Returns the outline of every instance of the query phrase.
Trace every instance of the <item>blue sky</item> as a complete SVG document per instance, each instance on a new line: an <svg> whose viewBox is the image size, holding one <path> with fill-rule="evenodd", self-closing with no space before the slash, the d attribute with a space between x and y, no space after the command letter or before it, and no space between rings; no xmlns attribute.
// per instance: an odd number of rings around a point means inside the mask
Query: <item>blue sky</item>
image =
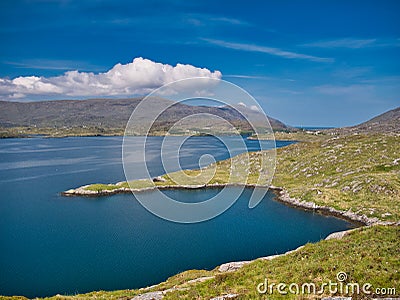
<svg viewBox="0 0 400 300"><path fill-rule="evenodd" d="M237 84L251 93L269 115L292 125L315 126L342 126L355 124L400 105L400 1L159 1L0 1L0 99L19 101L68 98L81 99L90 98L91 94L82 87L85 83L104 84L104 78L95 75L113 70L112 76L128 70L123 66L133 62L134 58L142 57L147 60L137 61L137 65L154 67L153 62L175 67L177 63L194 66L189 73L220 77ZM156 87L165 80L140 82L140 89L134 90L144 92ZM181 76L189 66L171 70L172 77ZM70 79L80 85L62 95ZM78 73L63 74L77 69ZM159 71L155 68L152 77Z"/></svg>

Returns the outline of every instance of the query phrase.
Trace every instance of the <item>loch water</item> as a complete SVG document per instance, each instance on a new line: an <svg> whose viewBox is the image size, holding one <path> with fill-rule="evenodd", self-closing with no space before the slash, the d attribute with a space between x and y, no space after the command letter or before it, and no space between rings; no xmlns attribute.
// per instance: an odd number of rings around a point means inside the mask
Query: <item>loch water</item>
<svg viewBox="0 0 400 300"><path fill-rule="evenodd" d="M0 295L23 295L29 297L82 293L95 290L111 290L142 287L158 283L179 272L190 269L211 269L220 264L231 261L247 260L288 251L308 242L313 242L325 238L329 233L349 228L351 224L339 219L292 208L275 201L269 191L259 205L252 209L247 208L251 191L250 187L245 189L236 203L224 213L211 220L194 224L180 224L160 219L149 212L130 194L122 194L106 197L62 197L59 192L85 184L102 182L107 183L125 180L121 158L122 137L72 137L67 138L0 139ZM236 148L231 154L221 141L212 137L192 137L184 143L180 151L180 163L183 168L198 167L199 156L210 153L219 161L239 152L259 150L260 146L257 141L245 140L246 149ZM169 190L164 192L176 199L188 199L201 201L219 192L218 187L193 190ZM150 137L148 143L149 160L148 167L153 176L163 174L158 153L162 143L162 137ZM229 187L227 196L236 194L238 187ZM292 142L277 141L278 148ZM138 170L137 179L144 176L144 170ZM150 192L146 192L146 197L155 196ZM233 136L231 142L236 145Z"/></svg>

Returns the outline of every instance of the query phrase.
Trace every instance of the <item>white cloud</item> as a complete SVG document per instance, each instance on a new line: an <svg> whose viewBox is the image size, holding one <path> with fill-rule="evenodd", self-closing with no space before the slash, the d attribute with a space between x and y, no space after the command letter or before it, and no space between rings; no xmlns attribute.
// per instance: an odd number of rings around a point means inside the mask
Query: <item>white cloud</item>
<svg viewBox="0 0 400 300"><path fill-rule="evenodd" d="M271 79L271 77L265 76L250 75L234 74L223 75L224 78L233 78L250 79L255 79L266 80Z"/></svg>
<svg viewBox="0 0 400 300"><path fill-rule="evenodd" d="M374 38L370 39L350 38L344 38L340 39L328 40L323 40L305 44L301 45L306 47L327 48L337 48L358 49L372 47L400 47L399 39L378 39Z"/></svg>
<svg viewBox="0 0 400 300"><path fill-rule="evenodd" d="M245 21L233 18L221 17L211 17L210 20L213 21L225 23L235 25L239 25L250 26L251 24Z"/></svg>
<svg viewBox="0 0 400 300"><path fill-rule="evenodd" d="M174 81L192 77L204 77L214 79L220 79L223 75L218 71L213 72L205 68L200 68L189 65L178 64L173 66L167 64L157 63L150 60L139 57L134 59L131 63L125 64L117 64L107 72L97 74L90 72L69 71L60 76L50 77L25 76L12 79L0 78L0 98L4 99L27 98L31 96L64 96L75 97L84 96L88 97L95 96L123 96L145 94L163 85Z"/></svg>
<svg viewBox="0 0 400 300"><path fill-rule="evenodd" d="M191 14L186 14L181 17L183 22L192 25L196 27L205 27L205 26L209 27L232 26L242 26L249 27L254 25L246 21L239 19L222 16L206 14Z"/></svg>
<svg viewBox="0 0 400 300"><path fill-rule="evenodd" d="M242 102L238 102L238 105L242 107L247 108L253 111L260 111L258 107L255 105L253 105L249 106Z"/></svg>
<svg viewBox="0 0 400 300"><path fill-rule="evenodd" d="M278 48L274 48L252 44L238 43L234 43L221 40L209 39L204 39L203 40L211 44L226 48L245 51L265 53L289 59L302 59L311 61L322 62L331 62L335 61L331 58L326 58L314 56L293 52L282 50Z"/></svg>
<svg viewBox="0 0 400 300"><path fill-rule="evenodd" d="M62 70L66 71L75 69L78 64L81 70L86 70L99 71L103 70L103 67L96 65L91 64L87 62L78 60L61 60L45 59L41 58L39 59L25 59L17 62L15 61L3 61L4 64L11 65L17 68L28 69L54 70Z"/></svg>
<svg viewBox="0 0 400 300"><path fill-rule="evenodd" d="M330 48L353 48L351 49L361 48L365 47L370 46L376 42L376 39L359 39L345 38L343 39L329 40L313 42L313 43L304 44L303 46L311 47Z"/></svg>

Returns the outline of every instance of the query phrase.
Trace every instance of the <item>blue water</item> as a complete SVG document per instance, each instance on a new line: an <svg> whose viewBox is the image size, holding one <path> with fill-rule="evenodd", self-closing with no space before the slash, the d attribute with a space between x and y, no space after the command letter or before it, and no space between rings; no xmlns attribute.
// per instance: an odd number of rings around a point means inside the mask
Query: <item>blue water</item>
<svg viewBox="0 0 400 300"><path fill-rule="evenodd" d="M332 232L348 228L350 224L342 220L291 208L272 200L273 195L269 193L257 207L250 210L247 203L251 190L247 188L237 202L223 214L212 220L196 224L177 224L160 219L147 211L129 193L100 198L62 197L58 192L89 183L122 181L124 177L121 159L121 137L91 137L52 139L41 138L25 139L0 139L0 252L0 295L23 295L28 297L80 293L95 290L109 290L141 287L159 282L176 273L189 269L211 269L224 262L249 259L283 252L308 242L320 240ZM181 151L181 165L185 168L198 167L198 158L205 153L212 153L218 160L228 158L229 154L224 146L212 137L197 137L187 141ZM165 191L175 198L201 200L218 192L218 188L202 190L177 190ZM158 156L154 155L148 162L152 174L162 174ZM162 138L155 137L150 139L148 146L150 152L158 153ZM246 142L249 151L259 149L259 142L250 140ZM138 179L142 176L142 170L138 170ZM230 191L234 194L236 188L231 186ZM279 147L289 142L278 142ZM152 191L145 195L151 197ZM236 149L240 152L246 149Z"/></svg>

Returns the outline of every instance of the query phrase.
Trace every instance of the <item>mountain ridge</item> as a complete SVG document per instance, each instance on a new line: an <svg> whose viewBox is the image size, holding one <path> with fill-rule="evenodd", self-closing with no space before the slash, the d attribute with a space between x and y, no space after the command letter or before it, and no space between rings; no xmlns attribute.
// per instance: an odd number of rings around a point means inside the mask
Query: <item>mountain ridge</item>
<svg viewBox="0 0 400 300"><path fill-rule="evenodd" d="M352 126L330 129L326 130L326 132L337 134L356 134L379 133L387 133L400 134L400 107L398 107L382 113L366 121L356 125Z"/></svg>
<svg viewBox="0 0 400 300"><path fill-rule="evenodd" d="M28 102L16 102L0 101L0 127L6 128L21 127L33 127L38 132L42 128L53 128L62 129L66 127L71 128L96 128L106 134L117 131L122 133L125 128L131 114L143 98L104 99L73 100L55 100ZM215 115L229 122L242 131L251 131L251 128L245 118L234 107L194 106L178 103L165 99L157 99L157 101L169 101L171 106L161 114L152 127L153 132L161 132L165 131L177 121L189 115L203 113ZM280 121L269 117L271 126L274 130L278 130L286 131L295 129ZM240 108L245 114L251 116L251 120L261 120L262 113ZM146 118L145 114L142 118Z"/></svg>

